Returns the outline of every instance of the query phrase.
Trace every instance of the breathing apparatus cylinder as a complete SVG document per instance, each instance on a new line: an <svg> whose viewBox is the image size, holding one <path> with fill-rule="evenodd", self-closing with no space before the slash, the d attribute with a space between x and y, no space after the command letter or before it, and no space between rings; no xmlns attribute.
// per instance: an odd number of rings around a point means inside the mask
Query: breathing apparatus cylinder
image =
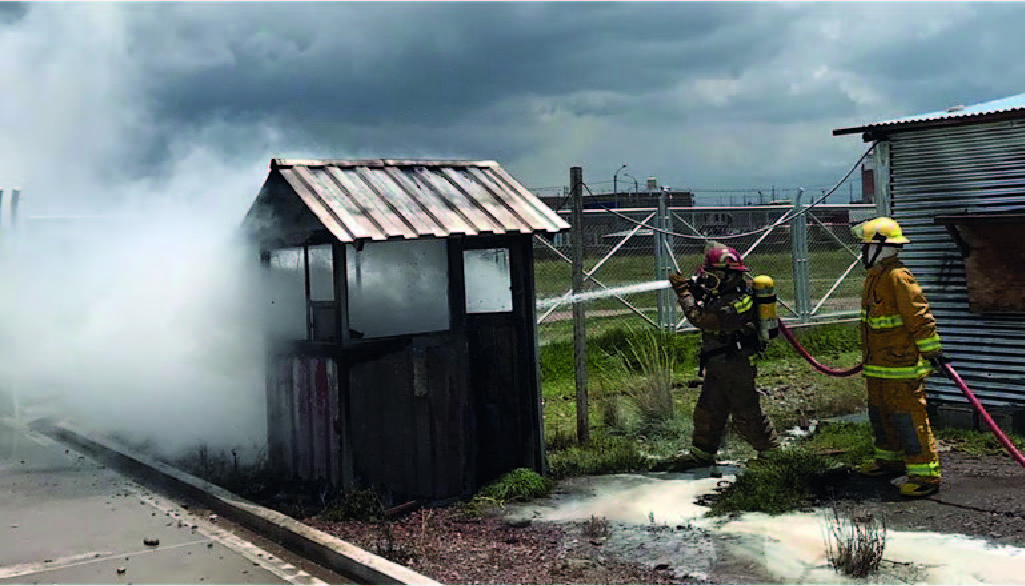
<svg viewBox="0 0 1025 586"><path fill-rule="evenodd" d="M777 299L774 290L774 282L772 278L766 275L759 275L753 279L752 287L754 295L754 301L757 307L758 325L758 334L760 342L765 343L779 335L779 328L776 305Z"/></svg>

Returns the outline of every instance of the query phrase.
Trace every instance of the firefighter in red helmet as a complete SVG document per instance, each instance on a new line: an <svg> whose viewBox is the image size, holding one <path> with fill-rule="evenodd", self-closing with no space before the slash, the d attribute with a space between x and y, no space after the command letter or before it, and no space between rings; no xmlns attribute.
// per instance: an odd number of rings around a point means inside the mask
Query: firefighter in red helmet
<svg viewBox="0 0 1025 586"><path fill-rule="evenodd" d="M702 349L699 358L699 375L704 374L702 389L693 414L692 450L660 463L654 469L674 471L713 465L731 415L736 431L761 454L779 448L779 440L771 422L763 413L755 384L756 368L751 359L761 348L758 336L756 310L751 292L751 285L745 277L747 267L736 249L718 245L706 251L703 264L695 276L689 279L677 273L670 276L670 281L687 320L701 331Z"/></svg>

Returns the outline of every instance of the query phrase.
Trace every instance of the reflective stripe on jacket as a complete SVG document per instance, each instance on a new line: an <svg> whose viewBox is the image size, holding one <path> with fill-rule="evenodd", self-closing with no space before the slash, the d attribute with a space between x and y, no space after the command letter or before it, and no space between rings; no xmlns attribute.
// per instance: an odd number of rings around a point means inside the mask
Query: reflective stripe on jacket
<svg viewBox="0 0 1025 586"><path fill-rule="evenodd" d="M736 332L754 327L757 316L752 297L748 292L750 286L744 280L738 285L727 289L708 300L702 305L696 304L693 296L688 292L678 296L679 303L687 320L702 332L702 349L707 351L720 348L730 343L729 336Z"/></svg>
<svg viewBox="0 0 1025 586"><path fill-rule="evenodd" d="M862 348L865 377L900 379L925 378L931 370L926 358L940 353L941 345L934 318L921 288L912 274L898 258L890 257L868 271L863 291L861 310Z"/></svg>

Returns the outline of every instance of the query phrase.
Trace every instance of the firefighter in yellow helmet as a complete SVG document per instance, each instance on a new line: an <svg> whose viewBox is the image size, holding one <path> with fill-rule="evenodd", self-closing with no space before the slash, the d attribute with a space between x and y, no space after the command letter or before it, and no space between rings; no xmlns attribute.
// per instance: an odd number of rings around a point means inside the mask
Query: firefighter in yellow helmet
<svg viewBox="0 0 1025 586"><path fill-rule="evenodd" d="M930 372L930 364L939 371L945 363L935 321L923 292L912 273L898 258L900 249L908 242L898 224L890 218L879 217L854 227L854 234L861 240L863 263L868 271L863 289L861 311L862 355L875 448L874 460L864 463L859 470L863 475L890 478L908 475L900 490L902 495L910 497L926 496L939 491L941 476L940 461L927 413L923 380Z"/></svg>
<svg viewBox="0 0 1025 586"><path fill-rule="evenodd" d="M719 245L709 249L696 276L689 279L678 273L671 275L669 280L688 321L702 332L702 346L699 361L704 380L693 414L692 450L657 464L653 469L675 471L714 465L730 416L738 433L762 455L781 446L771 421L763 413L755 384L756 368L749 359L761 349L756 324L756 309L751 293L751 288L744 274L747 269L742 258L735 249Z"/></svg>

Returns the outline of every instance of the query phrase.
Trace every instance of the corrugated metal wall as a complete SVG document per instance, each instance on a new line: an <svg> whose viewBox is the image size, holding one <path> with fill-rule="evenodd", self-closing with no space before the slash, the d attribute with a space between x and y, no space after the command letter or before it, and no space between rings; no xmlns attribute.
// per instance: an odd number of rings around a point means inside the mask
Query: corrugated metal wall
<svg viewBox="0 0 1025 586"><path fill-rule="evenodd" d="M937 320L945 351L964 380L987 406L1025 404L1025 316L985 316L968 313L968 297L964 263L955 242L943 226L934 223L935 216L1016 211L1025 211L1025 120L894 133L889 138L891 150L892 216L900 223L911 242L901 256L922 285ZM929 395L943 401L966 402L960 392L953 384L939 376L931 376L926 383Z"/></svg>

